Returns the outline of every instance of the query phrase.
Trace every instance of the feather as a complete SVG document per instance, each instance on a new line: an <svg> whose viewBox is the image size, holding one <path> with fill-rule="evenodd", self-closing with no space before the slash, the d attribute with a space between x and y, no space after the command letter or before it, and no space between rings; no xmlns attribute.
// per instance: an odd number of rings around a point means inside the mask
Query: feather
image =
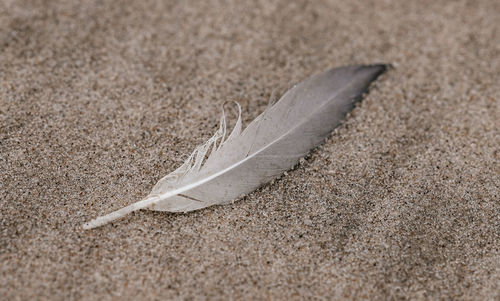
<svg viewBox="0 0 500 301"><path fill-rule="evenodd" d="M296 85L286 92L276 104L270 106L242 131L241 110L238 104L239 116L232 131L226 139L226 119L223 111L219 128L210 139L196 148L186 161L178 168L160 180L145 199L86 223L83 227L87 229L98 227L139 209L146 209L173 212L187 212L214 205L225 204L249 193L291 168L313 148L322 142L341 122L367 90L371 82L386 70L387 65L358 65L331 69L325 72L311 77Z"/></svg>

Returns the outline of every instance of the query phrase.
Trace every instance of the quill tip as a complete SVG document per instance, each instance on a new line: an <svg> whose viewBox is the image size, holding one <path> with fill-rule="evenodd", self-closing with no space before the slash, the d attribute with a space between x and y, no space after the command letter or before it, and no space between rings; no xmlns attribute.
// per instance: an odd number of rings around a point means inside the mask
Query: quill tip
<svg viewBox="0 0 500 301"><path fill-rule="evenodd" d="M85 223L82 225L82 229L87 230L94 228L95 226L92 225L92 222L86 222L88 223Z"/></svg>

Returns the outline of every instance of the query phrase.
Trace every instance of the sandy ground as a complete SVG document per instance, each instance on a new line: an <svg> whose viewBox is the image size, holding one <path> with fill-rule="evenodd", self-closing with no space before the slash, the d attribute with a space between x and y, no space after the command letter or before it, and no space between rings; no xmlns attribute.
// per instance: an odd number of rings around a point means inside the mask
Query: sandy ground
<svg viewBox="0 0 500 301"><path fill-rule="evenodd" d="M500 1L270 1L41 1L0 0L0 296L1 300L220 299L298 299L314 297L329 299L500 299L500 131ZM379 62L391 63L396 67L380 78L350 118L293 171L235 203L186 214L172 214L143 211L91 232L80 229L85 221L143 198L159 178L176 168L194 148L216 129L221 104L230 99L241 103L246 123L263 111L273 90L283 93L290 85L331 66Z"/></svg>

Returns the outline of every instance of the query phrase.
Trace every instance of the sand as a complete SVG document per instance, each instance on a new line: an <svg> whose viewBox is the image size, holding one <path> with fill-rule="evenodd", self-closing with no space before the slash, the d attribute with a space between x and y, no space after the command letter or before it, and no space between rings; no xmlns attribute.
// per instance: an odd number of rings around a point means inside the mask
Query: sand
<svg viewBox="0 0 500 301"><path fill-rule="evenodd" d="M493 1L208 1L29 1L5 0L0 2L0 300L34 300L307 299L429 299L498 300L500 296L500 123L500 1ZM141 211L99 229L85 231L80 228L83 222L144 198L157 180L178 166L194 148L216 129L222 103L232 99L241 103L246 124L264 110L272 92L283 93L292 84L330 67L376 62L392 63L395 67L380 78L342 126L295 169L235 203L186 214Z"/></svg>

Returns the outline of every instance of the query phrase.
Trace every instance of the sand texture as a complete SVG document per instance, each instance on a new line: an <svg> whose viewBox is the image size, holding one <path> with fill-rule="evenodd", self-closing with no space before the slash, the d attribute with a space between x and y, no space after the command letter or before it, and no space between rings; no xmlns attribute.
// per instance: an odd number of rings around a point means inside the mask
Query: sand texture
<svg viewBox="0 0 500 301"><path fill-rule="evenodd" d="M39 300L304 299L413 299L500 300L500 1L160 1L86 1L0 0L0 300ZM216 131L221 105L231 99L241 103L246 124L264 110L272 92L283 93L290 85L332 66L380 62L395 65L373 85L369 94L341 127L294 170L233 204L182 214L140 211L112 224L90 231L81 230L81 223L144 198L158 179L178 166L195 147Z"/></svg>

